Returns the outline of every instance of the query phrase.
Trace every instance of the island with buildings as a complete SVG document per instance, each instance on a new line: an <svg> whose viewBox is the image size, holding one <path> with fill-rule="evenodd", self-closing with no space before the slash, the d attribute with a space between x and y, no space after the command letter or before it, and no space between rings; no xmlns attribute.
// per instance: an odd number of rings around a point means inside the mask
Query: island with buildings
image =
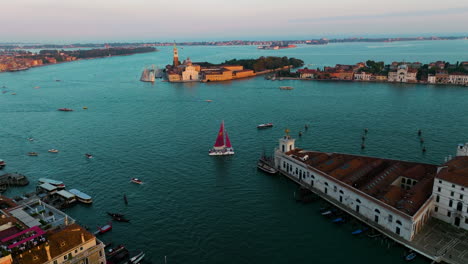
<svg viewBox="0 0 468 264"><path fill-rule="evenodd" d="M328 67L313 69L304 68L297 71L296 76L301 79L318 80L352 81L375 82L410 83L437 84L468 85L468 61L452 63L440 61L424 64L417 62L393 62L387 65L382 62L376 62L369 59L366 63L362 62L352 65L337 64L333 67Z"/></svg>
<svg viewBox="0 0 468 264"><path fill-rule="evenodd" d="M69 62L82 59L89 59L113 56L129 55L134 54L158 51L153 47L119 47L115 48L107 47L103 49L75 50L57 50L53 49L45 50L41 50L37 53L29 51L11 49L0 51L0 72L10 71L11 72L25 70L34 67L65 62Z"/></svg>
<svg viewBox="0 0 468 264"><path fill-rule="evenodd" d="M173 61L172 65L167 65L165 69L167 82L207 82L226 81L251 77L258 75L281 70L304 66L304 61L294 58L280 57L261 57L257 59L247 59L239 60L235 59L226 61L222 64L213 64L206 62L193 63L189 57L181 63L179 59L178 49L175 43L174 45L173 52Z"/></svg>
<svg viewBox="0 0 468 264"><path fill-rule="evenodd" d="M287 134L279 140L279 145L274 152L274 166L282 174L300 185L303 189L317 195L332 204L334 208L358 220L383 234L388 238L409 248L435 261L456 264L468 263L468 231L468 143L458 145L455 157L447 156L445 162L438 165L340 153L322 152L302 149L295 146L295 140Z"/></svg>

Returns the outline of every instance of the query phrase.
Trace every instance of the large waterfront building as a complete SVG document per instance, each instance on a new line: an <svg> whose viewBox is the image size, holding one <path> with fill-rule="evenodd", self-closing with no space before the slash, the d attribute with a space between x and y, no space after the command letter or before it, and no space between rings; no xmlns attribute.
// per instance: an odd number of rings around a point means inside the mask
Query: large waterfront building
<svg viewBox="0 0 468 264"><path fill-rule="evenodd" d="M459 144L457 151L457 155L454 159L448 158L447 162L440 168L434 183L433 193L435 197L434 216L439 219L461 228L468 230L468 143L464 144Z"/></svg>
<svg viewBox="0 0 468 264"><path fill-rule="evenodd" d="M411 68L407 66L409 65L403 64L402 64L398 66L396 70L391 70L388 74L388 82L397 82L406 83L417 82L417 78L416 77L417 73L417 69Z"/></svg>
<svg viewBox="0 0 468 264"><path fill-rule="evenodd" d="M281 172L301 184L332 201L336 204L351 211L362 220L370 222L384 230L407 241L412 241L434 213L440 219L460 227L466 228L468 194L466 188L468 173L468 144L459 150L457 154L466 153L440 166L430 164L336 153L329 153L313 151L308 151L296 148L294 139L287 135L279 140L279 147L275 151L275 167ZM434 179L441 183L440 190L438 184L434 184ZM440 198L433 195L433 188L435 195L439 194Z"/></svg>
<svg viewBox="0 0 468 264"><path fill-rule="evenodd" d="M60 211L38 199L34 199L17 204L13 201L5 197L0 197L0 237L0 242L1 254L0 263L11 264L66 264L70 263L93 264L106 264L104 244L84 228L74 222L72 218Z"/></svg>

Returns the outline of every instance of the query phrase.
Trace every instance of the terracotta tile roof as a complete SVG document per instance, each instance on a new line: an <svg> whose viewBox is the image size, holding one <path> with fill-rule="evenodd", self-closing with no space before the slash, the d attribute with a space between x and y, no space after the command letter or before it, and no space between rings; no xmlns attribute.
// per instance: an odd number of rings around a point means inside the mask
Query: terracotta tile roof
<svg viewBox="0 0 468 264"><path fill-rule="evenodd" d="M38 264L43 263L48 261L47 248L47 244L48 244L50 255L52 259L53 259L83 244L83 240L88 241L94 238L94 236L82 227L77 224L72 224L60 230L52 231L47 232L46 235L48 242L42 244L37 247L32 248L32 249L14 257L16 263L27 264Z"/></svg>
<svg viewBox="0 0 468 264"><path fill-rule="evenodd" d="M285 154L333 178L338 181L366 194L397 210L409 215L414 215L424 203L432 193L432 186L437 169L436 165L394 160L337 153L328 153L295 149ZM406 190L401 187L399 183L392 185L401 175L419 181L410 190ZM468 156L464 168L468 173Z"/></svg>
<svg viewBox="0 0 468 264"><path fill-rule="evenodd" d="M468 157L464 156L458 156L443 165L448 167L442 169L437 176L437 178L467 187L468 187Z"/></svg>

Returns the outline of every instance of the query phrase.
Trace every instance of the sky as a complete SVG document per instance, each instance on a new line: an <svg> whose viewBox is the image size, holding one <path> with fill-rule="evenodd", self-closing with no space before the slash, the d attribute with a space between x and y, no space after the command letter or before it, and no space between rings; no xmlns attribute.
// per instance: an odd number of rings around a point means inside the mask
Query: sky
<svg viewBox="0 0 468 264"><path fill-rule="evenodd" d="M0 42L37 42L48 43L138 41L167 41L230 40L234 39L251 40L298 39L370 36L399 36L468 35L468 0L336 0L330 1L320 0L130 0L0 0Z"/></svg>

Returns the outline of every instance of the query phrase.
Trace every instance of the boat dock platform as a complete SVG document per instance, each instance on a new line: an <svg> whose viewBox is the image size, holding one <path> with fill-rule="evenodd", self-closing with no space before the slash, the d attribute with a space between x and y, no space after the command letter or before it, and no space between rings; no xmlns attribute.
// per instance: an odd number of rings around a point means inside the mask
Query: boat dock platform
<svg viewBox="0 0 468 264"><path fill-rule="evenodd" d="M323 199L344 212L379 232L395 242L411 250L432 260L436 263L444 262L450 264L464 264L468 263L468 232L462 229L458 229L448 224L436 219L431 219L415 237L412 241L408 241L383 228L375 223L361 216L354 211L344 206L337 200L314 188L307 183L297 179L281 169L278 171L284 176Z"/></svg>
<svg viewBox="0 0 468 264"><path fill-rule="evenodd" d="M7 173L0 176L0 192L2 192L6 191L8 187L13 186L25 186L29 184L27 177L21 174L15 173Z"/></svg>

